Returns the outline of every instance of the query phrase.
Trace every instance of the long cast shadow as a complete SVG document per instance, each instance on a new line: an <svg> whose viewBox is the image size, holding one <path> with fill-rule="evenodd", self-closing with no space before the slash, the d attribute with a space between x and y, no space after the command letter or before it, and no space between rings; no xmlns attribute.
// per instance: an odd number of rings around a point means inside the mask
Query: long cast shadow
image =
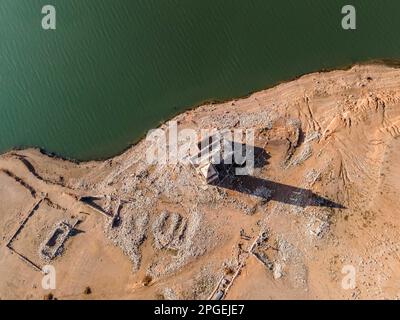
<svg viewBox="0 0 400 320"><path fill-rule="evenodd" d="M314 193L310 190L296 187L251 176L230 176L215 182L214 185L227 189L239 192L258 197L265 200L272 200L302 207L313 206L335 208L345 209L344 206Z"/></svg>
<svg viewBox="0 0 400 320"><path fill-rule="evenodd" d="M219 179L211 183L212 185L231 190L258 197L265 200L272 200L302 207L313 206L345 209L344 206L314 193L310 190L280 183L252 176L235 176L235 165L225 164L223 163L215 166L219 174ZM266 166L270 157L263 148L254 147L254 168L260 168Z"/></svg>

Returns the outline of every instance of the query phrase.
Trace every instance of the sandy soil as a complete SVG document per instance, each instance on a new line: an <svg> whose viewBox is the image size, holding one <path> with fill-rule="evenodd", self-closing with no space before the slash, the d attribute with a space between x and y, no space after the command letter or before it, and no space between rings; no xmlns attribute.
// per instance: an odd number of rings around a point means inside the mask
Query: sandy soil
<svg viewBox="0 0 400 320"><path fill-rule="evenodd" d="M255 146L262 151L252 176L217 185L206 185L191 165L149 165L145 158L150 142L143 140L121 155L103 162L75 163L47 156L34 149L10 152L0 156L0 299L42 299L50 293L57 299L207 299L219 296L225 299L395 299L400 296L400 268L399 259L400 219L398 190L400 183L400 70L383 65L355 66L350 70L311 74L242 99L219 104L208 104L177 116L179 129L226 128L254 128L256 132ZM53 258L46 260L41 252L61 222L72 228ZM39 270L49 263L56 269L56 289L44 290L41 285L43 275ZM349 269L354 271L354 286L342 286ZM94 203L98 209L80 200L96 196Z"/></svg>

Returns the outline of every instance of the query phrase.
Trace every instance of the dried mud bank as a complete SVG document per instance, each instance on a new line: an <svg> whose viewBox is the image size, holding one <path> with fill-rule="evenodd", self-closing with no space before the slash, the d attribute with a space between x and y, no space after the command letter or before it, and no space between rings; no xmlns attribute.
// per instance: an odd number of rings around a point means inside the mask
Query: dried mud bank
<svg viewBox="0 0 400 320"><path fill-rule="evenodd" d="M41 275L25 261L32 261L37 266L53 263L60 276L54 295L59 298L116 298L199 299L350 298L399 298L399 290L393 285L400 277L398 262L400 229L398 191L400 182L400 142L400 70L386 66L364 65L345 70L311 74L239 100L201 106L176 117L179 129L255 129L255 147L262 151L256 159L255 170L251 176L225 178L222 184L206 185L190 165L149 165L146 159L149 142L143 140L123 154L112 159L78 164L46 156L35 150L14 151L0 156L0 253L0 298L40 298L46 292L40 288ZM343 284L344 271L350 267L355 269L355 280L349 287ZM91 297L85 296L84 289L90 285ZM28 210L41 200L33 215ZM43 257L43 245L50 254ZM169 130L167 123L160 128Z"/></svg>

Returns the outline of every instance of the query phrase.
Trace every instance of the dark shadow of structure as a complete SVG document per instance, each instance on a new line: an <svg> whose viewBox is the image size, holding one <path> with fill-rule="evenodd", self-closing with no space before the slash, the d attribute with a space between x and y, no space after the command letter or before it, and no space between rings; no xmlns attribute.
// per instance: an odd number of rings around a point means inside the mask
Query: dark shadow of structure
<svg viewBox="0 0 400 320"><path fill-rule="evenodd" d="M336 208L345 209L344 206L314 193L310 190L279 183L268 180L250 176L233 176L215 182L215 185L219 187L235 191L258 197L265 200L272 200L301 207L314 206ZM270 191L267 195L259 192L262 187Z"/></svg>
<svg viewBox="0 0 400 320"><path fill-rule="evenodd" d="M111 216L113 215L109 213L104 210L100 205L95 202L96 201L102 200L102 197L90 196L85 196L78 199L82 202L90 206L96 210L106 215L107 216Z"/></svg>
<svg viewBox="0 0 400 320"><path fill-rule="evenodd" d="M344 206L314 193L310 190L280 183L252 176L239 176L235 175L235 170L238 166L234 164L223 164L215 165L219 175L219 179L210 184L219 187L239 192L253 196L258 197L267 201L272 200L292 205L303 207L311 206L335 208L345 209ZM270 157L263 148L254 147L254 168L261 168L268 164L268 160Z"/></svg>
<svg viewBox="0 0 400 320"><path fill-rule="evenodd" d="M85 233L86 233L85 231L78 229L75 228L70 231L69 236L74 237L80 234Z"/></svg>

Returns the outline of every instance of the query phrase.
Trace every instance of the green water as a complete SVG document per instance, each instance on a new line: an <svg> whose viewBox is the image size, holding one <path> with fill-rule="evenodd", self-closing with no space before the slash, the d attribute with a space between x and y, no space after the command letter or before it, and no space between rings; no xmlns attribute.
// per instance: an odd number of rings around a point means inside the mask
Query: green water
<svg viewBox="0 0 400 320"><path fill-rule="evenodd" d="M203 101L239 97L302 74L326 68L332 68L370 59L400 57L400 1L374 0L350 1L357 8L357 31L346 31L341 28L341 9L348 1L323 0L141 0L0 0L0 153L15 147L36 146L65 157L83 160L109 157L120 152L139 138L149 129L185 109ZM57 31L44 31L41 27L41 7L46 4L54 4L57 10Z"/></svg>

